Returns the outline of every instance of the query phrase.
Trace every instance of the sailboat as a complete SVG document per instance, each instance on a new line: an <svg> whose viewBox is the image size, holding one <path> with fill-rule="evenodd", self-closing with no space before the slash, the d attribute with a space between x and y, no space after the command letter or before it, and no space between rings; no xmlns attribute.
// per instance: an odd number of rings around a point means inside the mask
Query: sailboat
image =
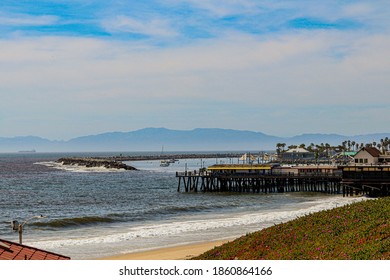
<svg viewBox="0 0 390 280"><path fill-rule="evenodd" d="M161 160L160 163L160 167L168 167L170 164L170 162L166 160Z"/></svg>
<svg viewBox="0 0 390 280"><path fill-rule="evenodd" d="M160 167L168 167L170 165L170 161L168 160L161 160L160 163ZM164 150L164 146L162 146L161 157L163 154Z"/></svg>

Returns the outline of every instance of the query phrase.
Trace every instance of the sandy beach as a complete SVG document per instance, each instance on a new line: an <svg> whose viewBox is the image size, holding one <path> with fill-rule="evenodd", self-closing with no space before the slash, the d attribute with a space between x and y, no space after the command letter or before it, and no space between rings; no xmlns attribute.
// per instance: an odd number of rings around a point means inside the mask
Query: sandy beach
<svg viewBox="0 0 390 280"><path fill-rule="evenodd" d="M199 255L208 250L212 249L217 246L218 246L233 240L219 240L221 241L216 241L200 243L178 246L157 249L139 252L130 253L126 254L111 256L98 259L103 260L185 260Z"/></svg>

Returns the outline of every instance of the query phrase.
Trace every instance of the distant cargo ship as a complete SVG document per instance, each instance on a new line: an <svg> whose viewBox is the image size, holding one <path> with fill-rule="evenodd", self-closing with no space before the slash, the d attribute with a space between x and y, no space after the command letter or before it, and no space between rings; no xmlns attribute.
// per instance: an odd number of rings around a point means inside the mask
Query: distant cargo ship
<svg viewBox="0 0 390 280"><path fill-rule="evenodd" d="M32 150L24 150L18 152L20 153L34 153L37 151L34 149Z"/></svg>

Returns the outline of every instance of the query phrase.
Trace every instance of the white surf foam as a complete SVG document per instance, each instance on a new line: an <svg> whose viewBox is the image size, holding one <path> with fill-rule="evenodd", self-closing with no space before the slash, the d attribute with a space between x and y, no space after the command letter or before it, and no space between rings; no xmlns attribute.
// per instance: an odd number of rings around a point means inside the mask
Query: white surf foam
<svg viewBox="0 0 390 280"><path fill-rule="evenodd" d="M320 200L302 203L282 209L269 211L220 215L216 217L212 215L195 218L191 220L184 219L176 221L165 221L161 223L135 226L127 228L114 228L103 230L99 232L91 232L87 235L64 238L31 242L30 245L55 251L60 248L76 248L80 249L87 246L92 248L101 247L109 247L115 244L121 244L126 243L127 252L136 251L140 244L147 241L149 247L162 247L166 246L166 240L171 240L176 238L186 242L193 242L195 236L201 236L206 240L210 240L210 235L217 236L220 238L228 238L240 235L294 219L308 214L368 199L364 197L354 198L346 198L338 196L334 196ZM123 251L123 245L119 247ZM85 250L84 254L89 254Z"/></svg>
<svg viewBox="0 0 390 280"><path fill-rule="evenodd" d="M127 170L121 169L107 168L103 166L99 167L89 167L77 165L78 164L72 165L65 165L61 163L53 161L48 161L50 162L38 162L34 164L36 164L43 165L52 168L65 171L79 173L101 172L123 172Z"/></svg>

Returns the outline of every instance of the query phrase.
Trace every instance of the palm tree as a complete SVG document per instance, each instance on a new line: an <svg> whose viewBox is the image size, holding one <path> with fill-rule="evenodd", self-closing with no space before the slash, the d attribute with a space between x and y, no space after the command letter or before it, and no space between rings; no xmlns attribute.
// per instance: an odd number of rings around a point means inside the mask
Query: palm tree
<svg viewBox="0 0 390 280"><path fill-rule="evenodd" d="M282 143L277 143L276 146L276 151L278 155L281 153L281 147Z"/></svg>
<svg viewBox="0 0 390 280"><path fill-rule="evenodd" d="M328 158L329 156L331 145L329 143L325 143L326 156L327 154Z"/></svg>
<svg viewBox="0 0 390 280"><path fill-rule="evenodd" d="M276 150L277 154L279 154L283 152L284 152L284 147L287 145L284 143L277 143L276 145L277 149Z"/></svg>
<svg viewBox="0 0 390 280"><path fill-rule="evenodd" d="M313 152L314 150L314 148L315 144L313 143L311 143L307 148L309 152Z"/></svg>
<svg viewBox="0 0 390 280"><path fill-rule="evenodd" d="M347 141L343 141L342 143L343 151L347 150L346 149Z"/></svg>

